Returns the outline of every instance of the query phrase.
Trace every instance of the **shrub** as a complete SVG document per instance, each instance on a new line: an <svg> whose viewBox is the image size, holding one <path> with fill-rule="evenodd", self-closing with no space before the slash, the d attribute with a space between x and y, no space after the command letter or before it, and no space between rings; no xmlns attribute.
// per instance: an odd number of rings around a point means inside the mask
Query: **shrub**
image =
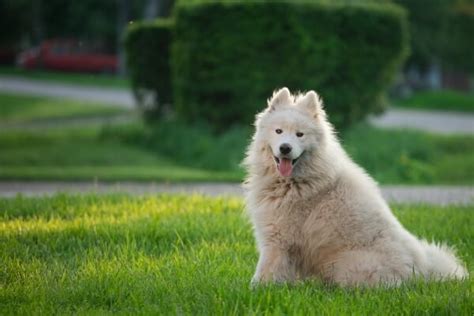
<svg viewBox="0 0 474 316"><path fill-rule="evenodd" d="M449 67L451 67L464 70L474 75L474 42L472 39L472 30L474 30L474 4L468 5L467 3L464 7L460 5L449 11L449 13L444 31L444 35L443 48L440 54L443 60L443 63Z"/></svg>
<svg viewBox="0 0 474 316"><path fill-rule="evenodd" d="M404 11L395 5L358 2L354 5L343 2L265 2L257 1L199 2L179 2L175 10L175 38L172 48L172 71L175 108L180 116L188 120L203 117L221 130L234 123L248 124L253 120L254 114L265 106L265 101L277 87L287 86L292 90L317 90L323 97L332 122L341 127L362 119L368 114L381 109L383 93L396 73L407 52L407 23Z"/></svg>
<svg viewBox="0 0 474 316"><path fill-rule="evenodd" d="M407 64L421 66L424 70L433 62L433 58L439 57L439 53L443 44L443 28L451 0L430 0L428 5L426 1L402 0L394 0L394 2L406 9L408 13L409 23L410 41L411 53Z"/></svg>
<svg viewBox="0 0 474 316"><path fill-rule="evenodd" d="M167 157L173 161L186 166L210 170L225 171L240 171L240 163L244 157L245 148L251 135L251 128L232 128L218 135L214 133L207 124L187 124L178 120L160 120L158 124L119 126L109 126L104 128L102 132L103 139L109 140L113 140L130 145L140 147L149 151Z"/></svg>
<svg viewBox="0 0 474 316"><path fill-rule="evenodd" d="M474 7L470 0L465 1L453 0L430 0L428 6L426 1L400 0L393 0L398 4L403 7L409 12L409 16L411 40L411 47L412 53L407 64L413 64L425 68L434 62L441 62L441 64L450 68L461 69L473 73L474 71L474 58L472 52L474 48L474 43L471 39L474 26Z"/></svg>
<svg viewBox="0 0 474 316"><path fill-rule="evenodd" d="M127 55L127 63L132 83L133 90L138 103L145 115L148 119L160 117L172 101L172 91L170 79L169 50L173 21L166 19L159 19L153 22L141 22L132 24L127 30L125 38L125 44Z"/></svg>

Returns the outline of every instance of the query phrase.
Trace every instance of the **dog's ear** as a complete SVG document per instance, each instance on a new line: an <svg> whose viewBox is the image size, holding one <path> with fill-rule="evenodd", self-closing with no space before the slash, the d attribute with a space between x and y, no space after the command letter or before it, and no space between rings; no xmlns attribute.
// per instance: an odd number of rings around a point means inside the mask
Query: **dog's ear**
<svg viewBox="0 0 474 316"><path fill-rule="evenodd" d="M296 106L308 112L314 116L314 117L318 117L320 115L325 115L324 109L323 108L322 101L318 94L314 91L310 90L312 91L307 92L304 96L298 99L296 103Z"/></svg>
<svg viewBox="0 0 474 316"><path fill-rule="evenodd" d="M275 110L284 105L289 103L291 104L292 103L292 99L291 94L288 88L284 87L274 92L272 97L268 100L268 104L270 111L271 111Z"/></svg>

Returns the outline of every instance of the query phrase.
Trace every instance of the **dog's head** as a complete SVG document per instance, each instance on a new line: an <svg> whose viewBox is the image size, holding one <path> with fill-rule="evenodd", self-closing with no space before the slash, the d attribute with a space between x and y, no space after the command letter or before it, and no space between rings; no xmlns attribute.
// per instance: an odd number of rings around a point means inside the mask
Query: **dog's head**
<svg viewBox="0 0 474 316"><path fill-rule="evenodd" d="M268 100L268 107L261 113L257 116L256 127L256 133L254 139L262 150L267 160L273 160L274 165L280 176L286 177L290 177L299 173L299 166L304 160L309 158L324 142L324 136L328 129L325 113L323 109L321 100L315 91L310 91L305 94L293 96L287 88L282 88L274 93L272 97Z"/></svg>

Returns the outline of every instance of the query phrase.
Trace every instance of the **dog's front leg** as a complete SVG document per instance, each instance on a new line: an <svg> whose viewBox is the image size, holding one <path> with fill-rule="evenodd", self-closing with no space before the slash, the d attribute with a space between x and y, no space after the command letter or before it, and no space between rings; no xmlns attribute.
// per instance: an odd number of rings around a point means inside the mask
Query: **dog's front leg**
<svg viewBox="0 0 474 316"><path fill-rule="evenodd" d="M275 246L268 246L260 250L260 255L255 274L252 279L252 285L255 285L259 283L278 282L283 282L294 281L296 278L295 268L290 259L287 251L280 249Z"/></svg>

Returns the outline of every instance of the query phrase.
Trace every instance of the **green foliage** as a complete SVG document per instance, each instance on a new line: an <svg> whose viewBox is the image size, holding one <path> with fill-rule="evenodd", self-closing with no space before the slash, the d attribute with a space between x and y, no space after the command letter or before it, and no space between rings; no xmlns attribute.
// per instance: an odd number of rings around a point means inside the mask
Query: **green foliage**
<svg viewBox="0 0 474 316"><path fill-rule="evenodd" d="M118 10L118 1L100 1L88 0L74 1L66 4L63 0L49 0L42 5L39 13L44 27L44 35L51 37L68 37L83 38L91 40L102 40L110 50L114 50L117 37L117 33L116 18Z"/></svg>
<svg viewBox="0 0 474 316"><path fill-rule="evenodd" d="M151 126L146 127L135 125L115 127L111 126L104 129L101 136L103 139L114 140L118 142L137 146L170 158L184 165L202 169L237 172L241 171L240 164L244 157L245 148L250 140L251 132L250 128L232 128L216 136L207 125L192 125L186 124L180 121L166 121L162 120Z"/></svg>
<svg viewBox="0 0 474 316"><path fill-rule="evenodd" d="M14 53L18 48L19 41L23 33L27 32L30 23L28 16L22 13L28 10L31 5L27 0L0 0L0 28L3 32L0 32L0 47L2 50L13 49Z"/></svg>
<svg viewBox="0 0 474 316"><path fill-rule="evenodd" d="M395 105L405 107L420 109L429 109L444 110L468 112L474 112L474 95L448 90L439 90L437 91L428 91L418 92L407 98L405 98L394 100Z"/></svg>
<svg viewBox="0 0 474 316"><path fill-rule="evenodd" d="M410 62L426 67L431 63L433 58L440 50L443 43L443 32L444 22L449 4L453 0L436 0L424 1L402 0L395 0L393 1L402 6L407 10L410 24L410 32L411 42L410 40L411 51Z"/></svg>
<svg viewBox="0 0 474 316"><path fill-rule="evenodd" d="M277 87L287 86L292 90L306 90L315 89L321 93L332 121L339 127L345 127L364 118L367 114L381 109L384 90L391 81L407 50L407 27L404 12L393 5L359 2L267 2L256 1L200 2L180 2L175 9L175 35L172 50L172 74L175 108L180 116L190 122L198 118L206 120L221 130L232 124L250 124L255 114L265 106L265 101Z"/></svg>
<svg viewBox="0 0 474 316"><path fill-rule="evenodd" d="M448 67L467 70L472 73L474 72L474 58L472 53L474 43L471 39L474 26L474 7L471 0L432 0L428 1L400 0L393 1L407 9L409 15L412 53L408 62L427 67L432 61L438 61Z"/></svg>
<svg viewBox="0 0 474 316"><path fill-rule="evenodd" d="M442 47L441 56L445 65L458 69L464 69L474 75L474 42L472 39L472 30L474 30L474 3L466 4L464 5L460 4L449 11L449 13L444 31L444 36L445 40Z"/></svg>
<svg viewBox="0 0 474 316"><path fill-rule="evenodd" d="M0 47L5 44L26 42L30 44L39 44L36 42L49 38L78 38L90 42L103 44L104 48L110 51L115 51L117 47L117 39L121 36L117 32L117 17L120 5L124 6L129 16L126 18L132 20L137 17L141 17L146 0L122 1L114 1L110 0L104 1L88 0L74 1L52 0L0 0L0 25L4 31L0 34Z"/></svg>
<svg viewBox="0 0 474 316"><path fill-rule="evenodd" d="M159 19L153 22L141 22L132 24L127 30L125 38L125 44L127 55L127 61L134 93L146 119L153 119L162 116L167 107L164 107L172 102L172 92L170 75L169 52L172 35L171 33L173 24L172 20Z"/></svg>
<svg viewBox="0 0 474 316"><path fill-rule="evenodd" d="M248 222L242 214L243 204L240 199L213 199L200 196L162 196L133 197L122 195L99 196L95 195L57 195L50 198L26 198L0 199L0 315L19 314L81 314L111 314L266 315L282 314L289 315L375 315L392 314L427 315L438 314L471 315L474 308L472 299L473 277L463 281L435 282L411 281L397 288L347 289L325 285L317 281L302 282L294 285L276 285L252 289L249 284L257 259L253 236ZM473 205L461 207L405 206L394 207L395 214L410 231L429 240L443 241L457 248L460 256L467 264L470 271L474 268L474 237L472 209Z"/></svg>

